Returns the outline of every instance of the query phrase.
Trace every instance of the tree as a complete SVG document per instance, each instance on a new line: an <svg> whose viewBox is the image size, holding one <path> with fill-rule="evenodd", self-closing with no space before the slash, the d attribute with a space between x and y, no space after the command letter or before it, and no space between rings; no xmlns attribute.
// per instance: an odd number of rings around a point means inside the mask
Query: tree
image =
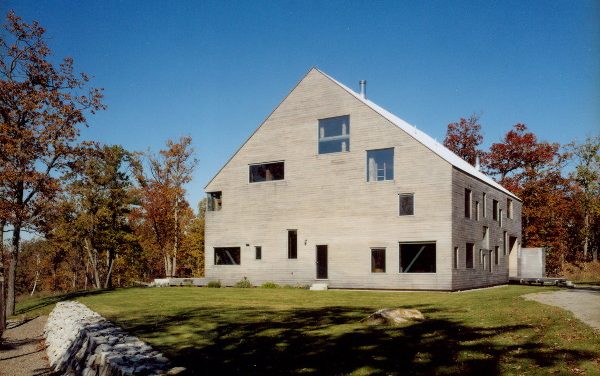
<svg viewBox="0 0 600 376"><path fill-rule="evenodd" d="M484 152L479 149L484 137L481 134L481 126L479 123L480 116L473 114L468 119L462 118L458 122L448 124L447 129L446 136L443 144L449 149L475 167L478 157L480 158L484 156Z"/></svg>
<svg viewBox="0 0 600 376"><path fill-rule="evenodd" d="M136 201L132 187L132 164L136 163L135 155L117 145L113 146L95 146L88 148L74 164L74 169L70 177L69 192L72 201L72 219L68 222L58 222L67 227L57 227L53 238L65 237L78 241L77 247L84 250L92 277L93 285L97 288L111 288L114 263L118 254L123 252L135 242L134 236L128 222L128 216L131 210L131 205Z"/></svg>
<svg viewBox="0 0 600 376"><path fill-rule="evenodd" d="M192 219L192 212L185 197L185 190L184 185L191 181L193 171L197 163L193 156L193 149L191 145L191 137L183 137L177 142L168 139L166 149L160 151L158 156L149 155L149 165L150 176L146 177L141 171L138 175L138 179L140 186L141 208L135 215L137 222L141 224L140 231L152 235L149 246L160 254L163 262L165 275L169 277L177 276L177 262L183 239L185 226L183 224Z"/></svg>
<svg viewBox="0 0 600 376"><path fill-rule="evenodd" d="M559 272L569 250L567 238L572 225L573 217L571 200L572 182L561 174L568 154L559 152L559 145L538 141L536 135L527 131L525 124L518 124L507 133L501 142L492 144L485 160L488 172L495 176L499 182L520 197L523 202L522 213L522 241L524 246L533 247L549 247L551 251L548 256L548 271L555 273Z"/></svg>
<svg viewBox="0 0 600 376"><path fill-rule="evenodd" d="M575 170L572 174L573 179L576 181L580 190L577 195L577 202L583 216L583 225L581 229L583 240L583 248L584 260L588 260L588 252L591 244L593 249L592 256L594 261L598 261L598 243L599 229L598 221L600 218L600 136L596 136L587 138L583 144L573 146L573 154L577 163Z"/></svg>
<svg viewBox="0 0 600 376"><path fill-rule="evenodd" d="M6 212L6 221L12 228L6 308L8 314L14 314L15 302L15 281L22 230L35 231L36 227L48 210L48 203L52 202L60 187L58 176L66 167L74 152L74 144L78 136L78 126L86 123L86 113L103 109L101 89L87 88L89 78L85 73L75 74L72 58L66 58L56 67L50 59L52 53L44 37L45 30L36 21L28 25L11 11L4 26L5 31L0 38L0 204Z"/></svg>

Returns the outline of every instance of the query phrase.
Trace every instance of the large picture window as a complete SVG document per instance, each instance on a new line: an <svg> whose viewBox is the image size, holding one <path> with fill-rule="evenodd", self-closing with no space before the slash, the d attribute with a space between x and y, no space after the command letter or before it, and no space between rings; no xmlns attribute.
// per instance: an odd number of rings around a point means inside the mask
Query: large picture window
<svg viewBox="0 0 600 376"><path fill-rule="evenodd" d="M349 115L342 116L324 119L320 119L318 123L319 141L318 150L319 154L333 153L338 152L346 152L350 151L350 126Z"/></svg>
<svg viewBox="0 0 600 376"><path fill-rule="evenodd" d="M367 181L375 181L394 180L394 148L386 148L388 149L370 150L367 151Z"/></svg>
<svg viewBox="0 0 600 376"><path fill-rule="evenodd" d="M385 249L372 249L371 252L371 262L372 266L371 271L374 273L385 273L386 269L385 264L386 264L385 255Z"/></svg>
<svg viewBox="0 0 600 376"><path fill-rule="evenodd" d="M284 161L280 162L274 162L268 163L254 164L249 166L249 182L252 183L269 181L280 180L284 180Z"/></svg>
<svg viewBox="0 0 600 376"><path fill-rule="evenodd" d="M400 273L436 273L436 244L432 242L433 243L400 243L400 249L399 253L400 257Z"/></svg>
<svg viewBox="0 0 600 376"><path fill-rule="evenodd" d="M240 247L215 247L214 250L214 265L240 265Z"/></svg>

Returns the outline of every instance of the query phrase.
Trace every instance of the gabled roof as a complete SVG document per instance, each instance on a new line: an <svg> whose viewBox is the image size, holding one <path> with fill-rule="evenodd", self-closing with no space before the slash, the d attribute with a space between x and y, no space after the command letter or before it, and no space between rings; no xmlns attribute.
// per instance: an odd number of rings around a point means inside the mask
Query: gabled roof
<svg viewBox="0 0 600 376"><path fill-rule="evenodd" d="M447 148L425 133L403 120L352 90L325 73L316 68L315 69L341 87L360 101L401 129L456 168L515 198L520 200L517 196L485 174L467 162Z"/></svg>

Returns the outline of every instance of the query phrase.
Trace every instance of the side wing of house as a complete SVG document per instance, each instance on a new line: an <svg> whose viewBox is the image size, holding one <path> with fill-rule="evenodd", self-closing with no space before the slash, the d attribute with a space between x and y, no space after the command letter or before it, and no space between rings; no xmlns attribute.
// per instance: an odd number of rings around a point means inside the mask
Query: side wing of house
<svg viewBox="0 0 600 376"><path fill-rule="evenodd" d="M292 284L307 284L323 279L331 287L409 289L452 289L452 166L447 162L326 75L315 69L308 73L204 189L215 198L206 217L206 276L231 285L246 276L254 285L270 281ZM402 213L399 206L402 199L405 206Z"/></svg>
<svg viewBox="0 0 600 376"><path fill-rule="evenodd" d="M521 201L516 197L489 185L454 167L453 172L453 259L453 290L507 283L509 276L516 275L517 262L521 241Z"/></svg>

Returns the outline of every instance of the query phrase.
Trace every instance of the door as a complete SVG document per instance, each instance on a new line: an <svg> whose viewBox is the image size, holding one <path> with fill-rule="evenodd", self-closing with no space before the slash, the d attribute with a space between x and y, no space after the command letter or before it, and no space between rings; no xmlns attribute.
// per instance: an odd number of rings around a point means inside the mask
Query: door
<svg viewBox="0 0 600 376"><path fill-rule="evenodd" d="M328 245L316 245L316 279L328 279Z"/></svg>

